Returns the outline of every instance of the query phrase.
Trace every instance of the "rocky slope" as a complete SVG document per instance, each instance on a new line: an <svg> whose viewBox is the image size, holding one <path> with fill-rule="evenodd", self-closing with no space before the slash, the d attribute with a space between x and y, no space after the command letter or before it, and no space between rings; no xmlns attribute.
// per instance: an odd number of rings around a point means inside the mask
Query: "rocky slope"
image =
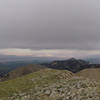
<svg viewBox="0 0 100 100"><path fill-rule="evenodd" d="M28 93L31 97L35 92L34 93L35 89L35 88L40 87L41 90L45 85L49 86L55 83L59 83L61 79L68 80L73 76L73 73L72 73L68 71L62 70L63 71L51 69L43 69L45 70L41 70L25 76L17 78L16 79L2 82L0 82L0 98L3 98L0 100L4 99L5 100L20 100L19 98L24 97L22 96L26 96L26 98ZM33 94L31 94L31 89L33 92ZM25 100L31 100L27 98L28 99L24 99ZM37 91L38 93L38 88ZM33 98L32 100L34 100ZM24 100L22 99L21 100Z"/></svg>
<svg viewBox="0 0 100 100"><path fill-rule="evenodd" d="M70 72L66 70L62 70L48 69L44 69L22 77L16 79L3 82L0 83L0 100L100 100L100 81L98 80L91 80L87 78L83 78L82 76L77 76L71 72Z"/></svg>

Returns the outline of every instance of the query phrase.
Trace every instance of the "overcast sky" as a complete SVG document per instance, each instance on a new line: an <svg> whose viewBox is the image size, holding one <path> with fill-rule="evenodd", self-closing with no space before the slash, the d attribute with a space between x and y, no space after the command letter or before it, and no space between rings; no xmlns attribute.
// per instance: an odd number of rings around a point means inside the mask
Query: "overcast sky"
<svg viewBox="0 0 100 100"><path fill-rule="evenodd" d="M82 55L80 56L86 55L91 53L92 55L95 51L95 54L100 54L100 0L0 0L0 54L19 55L23 55L44 56L57 56L61 57L62 55L65 56L73 56ZM69 52L73 52L74 53L69 53Z"/></svg>

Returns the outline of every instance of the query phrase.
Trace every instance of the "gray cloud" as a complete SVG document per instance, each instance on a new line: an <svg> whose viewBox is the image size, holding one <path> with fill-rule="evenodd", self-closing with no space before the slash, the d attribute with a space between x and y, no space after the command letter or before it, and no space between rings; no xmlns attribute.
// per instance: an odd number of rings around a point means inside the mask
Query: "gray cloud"
<svg viewBox="0 0 100 100"><path fill-rule="evenodd" d="M0 49L5 48L20 48L41 49L77 49L92 50L92 49L96 50L100 50L100 0L8 0L0 0Z"/></svg>

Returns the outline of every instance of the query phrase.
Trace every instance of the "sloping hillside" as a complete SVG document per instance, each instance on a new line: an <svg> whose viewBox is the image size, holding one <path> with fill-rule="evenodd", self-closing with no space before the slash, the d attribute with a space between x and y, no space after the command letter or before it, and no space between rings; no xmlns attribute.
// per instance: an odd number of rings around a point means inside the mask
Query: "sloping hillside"
<svg viewBox="0 0 100 100"><path fill-rule="evenodd" d="M45 67L41 65L33 64L29 64L31 65L24 66L16 69L10 72L4 77L3 76L2 80L14 79L18 77L20 77L24 75L26 75L30 73L38 71L44 69Z"/></svg>
<svg viewBox="0 0 100 100"><path fill-rule="evenodd" d="M34 94L35 89L38 91L40 91L35 88L42 87L40 89L43 87L47 86L45 85L50 86L52 84L57 83L61 82L59 81L63 79L67 80L69 79L74 75L71 72L63 70L62 71L58 70L49 69L45 69L37 72L35 72L34 73L21 77L16 79L3 82L0 83L0 98L4 98L4 100L17 100L17 99L16 99L14 98L18 98L18 99L22 97L25 95L27 95L29 93L31 96L31 92L30 94L31 90L32 90ZM30 99L20 99L23 100L32 100ZM39 100L37 99L31 99L34 100Z"/></svg>
<svg viewBox="0 0 100 100"><path fill-rule="evenodd" d="M96 80L100 80L100 68L91 68L89 69L85 69L77 73L76 75L80 76L91 79Z"/></svg>
<svg viewBox="0 0 100 100"><path fill-rule="evenodd" d="M0 77L2 77L9 72L16 69L17 68L18 68L29 65L29 64L33 64L35 62L33 61L12 61L8 62L4 61L5 62L0 62ZM4 60L5 60L5 59L4 58Z"/></svg>
<svg viewBox="0 0 100 100"><path fill-rule="evenodd" d="M79 77L76 77L73 73L66 70L61 70L49 69L45 69L24 76L16 79L3 82L0 83L0 100L100 100L100 81L91 81L88 79L83 78Z"/></svg>

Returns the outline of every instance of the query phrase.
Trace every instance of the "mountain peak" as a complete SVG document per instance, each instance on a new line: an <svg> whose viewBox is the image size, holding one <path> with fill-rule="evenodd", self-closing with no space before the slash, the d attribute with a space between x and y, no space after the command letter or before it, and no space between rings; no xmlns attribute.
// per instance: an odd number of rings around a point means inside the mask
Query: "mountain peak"
<svg viewBox="0 0 100 100"><path fill-rule="evenodd" d="M78 59L71 57L73 58L67 59L70 60L76 60Z"/></svg>
<svg viewBox="0 0 100 100"><path fill-rule="evenodd" d="M83 67L87 65L90 64L86 61L80 59L70 58L71 59L60 61L54 61L48 65L50 67L56 69L66 69L72 72L77 72L85 68Z"/></svg>

